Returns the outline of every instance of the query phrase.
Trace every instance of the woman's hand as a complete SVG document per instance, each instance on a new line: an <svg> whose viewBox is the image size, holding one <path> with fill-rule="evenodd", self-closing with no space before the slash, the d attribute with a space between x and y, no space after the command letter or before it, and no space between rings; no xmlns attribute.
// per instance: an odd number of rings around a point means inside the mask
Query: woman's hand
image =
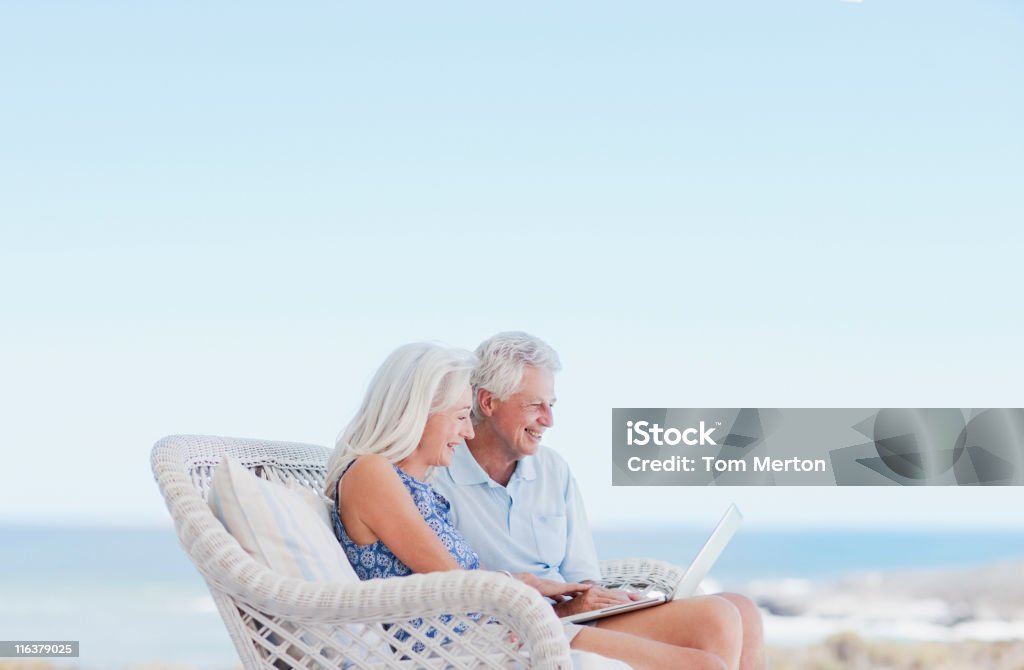
<svg viewBox="0 0 1024 670"><path fill-rule="evenodd" d="M521 581L527 585L537 590L545 597L560 601L565 597L573 598L590 589L592 584L569 582L562 582L540 578L528 573L518 573L512 576Z"/></svg>

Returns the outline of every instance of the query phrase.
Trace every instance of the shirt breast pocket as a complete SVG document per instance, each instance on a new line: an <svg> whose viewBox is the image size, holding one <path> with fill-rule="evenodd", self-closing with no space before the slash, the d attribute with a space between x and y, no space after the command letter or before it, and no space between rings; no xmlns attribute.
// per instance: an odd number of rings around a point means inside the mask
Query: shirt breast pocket
<svg viewBox="0 0 1024 670"><path fill-rule="evenodd" d="M533 526L537 555L541 562L549 566L557 566L561 564L565 555L567 539L566 533L567 525L566 515L539 515L533 517Z"/></svg>

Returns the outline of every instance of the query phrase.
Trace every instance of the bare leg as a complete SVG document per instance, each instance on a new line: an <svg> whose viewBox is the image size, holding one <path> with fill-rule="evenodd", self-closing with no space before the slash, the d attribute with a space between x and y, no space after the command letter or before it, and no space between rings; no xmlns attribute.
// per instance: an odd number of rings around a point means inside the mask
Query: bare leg
<svg viewBox="0 0 1024 670"><path fill-rule="evenodd" d="M765 666L765 657L762 618L757 605L747 597L736 593L718 593L718 597L728 600L737 608L741 616L743 636L742 649L739 666L739 670L763 670Z"/></svg>
<svg viewBox="0 0 1024 670"><path fill-rule="evenodd" d="M613 630L587 627L580 631L571 643L572 648L591 652L626 662L635 670L656 670L660 669L683 670L727 670L725 663L717 656L709 652L696 649L680 647Z"/></svg>
<svg viewBox="0 0 1024 670"><path fill-rule="evenodd" d="M727 670L738 670L743 640L742 619L737 607L731 601L715 596L703 596L673 601L662 605L599 620L596 624L600 630L609 630L632 634L634 640L638 637L689 650L697 650L711 654L723 661Z"/></svg>

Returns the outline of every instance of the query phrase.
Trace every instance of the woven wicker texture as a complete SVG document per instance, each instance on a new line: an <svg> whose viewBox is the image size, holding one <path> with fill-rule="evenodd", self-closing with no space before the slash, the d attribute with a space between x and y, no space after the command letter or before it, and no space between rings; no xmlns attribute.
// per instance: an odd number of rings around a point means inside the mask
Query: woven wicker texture
<svg viewBox="0 0 1024 670"><path fill-rule="evenodd" d="M246 670L356 668L572 668L569 648L557 617L539 593L516 580L490 571L452 571L349 584L309 582L275 574L247 554L214 516L205 501L212 472L223 456L231 455L259 477L284 483L293 479L317 492L321 491L329 450L315 445L208 436L184 435L165 437L154 446L151 457L153 473L172 516L181 545L204 578ZM601 563L609 584L642 587L649 584L663 586L678 577L678 568L663 562L644 559ZM347 624L366 623L372 633L358 638L346 633ZM402 624L422 616L424 625L418 628ZM454 614L450 621L442 621L440 614Z"/></svg>

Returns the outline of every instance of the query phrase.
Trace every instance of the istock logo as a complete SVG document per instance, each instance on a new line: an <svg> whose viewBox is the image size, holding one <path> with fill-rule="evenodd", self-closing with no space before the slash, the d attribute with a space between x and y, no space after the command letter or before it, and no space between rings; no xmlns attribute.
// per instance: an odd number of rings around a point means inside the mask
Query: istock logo
<svg viewBox="0 0 1024 670"><path fill-rule="evenodd" d="M699 427L691 427L681 431L676 428L663 429L658 423L652 424L646 421L626 421L628 446L644 446L650 444L657 446L675 446L681 443L689 446L704 445L718 446L711 435L715 428L706 428L705 421L700 421Z"/></svg>

